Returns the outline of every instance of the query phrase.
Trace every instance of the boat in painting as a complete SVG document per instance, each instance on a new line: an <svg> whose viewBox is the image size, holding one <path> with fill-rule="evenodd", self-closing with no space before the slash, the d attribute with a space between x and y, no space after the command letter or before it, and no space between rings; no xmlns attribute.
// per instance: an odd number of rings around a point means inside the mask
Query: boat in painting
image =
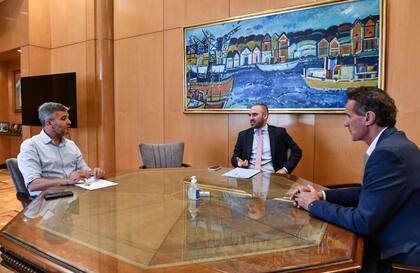
<svg viewBox="0 0 420 273"><path fill-rule="evenodd" d="M224 80L212 82L192 82L188 83L188 87L187 100L188 98L187 107L190 109L222 109L226 103L228 96L232 89L234 80L232 76Z"/></svg>
<svg viewBox="0 0 420 273"><path fill-rule="evenodd" d="M299 61L300 60L295 60L293 61L281 63L268 64L256 63L257 68L262 71L268 72L275 71L285 71L290 70L294 68L298 65Z"/></svg>

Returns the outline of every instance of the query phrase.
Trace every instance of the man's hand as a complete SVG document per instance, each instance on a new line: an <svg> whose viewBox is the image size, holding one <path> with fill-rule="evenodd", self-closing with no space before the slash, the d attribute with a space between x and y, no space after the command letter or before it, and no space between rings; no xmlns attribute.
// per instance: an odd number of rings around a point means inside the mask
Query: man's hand
<svg viewBox="0 0 420 273"><path fill-rule="evenodd" d="M237 157L236 160L237 158L237 163L238 167L243 168L247 168L249 164L248 161L249 160L242 160L241 158Z"/></svg>
<svg viewBox="0 0 420 273"><path fill-rule="evenodd" d="M283 168L279 170L275 173L280 174L288 174L286 170Z"/></svg>
<svg viewBox="0 0 420 273"><path fill-rule="evenodd" d="M68 178L70 179L66 180L66 183L64 184L71 185L78 183L81 179L82 180L89 178L91 175L89 171L83 171L79 170L75 172Z"/></svg>
<svg viewBox="0 0 420 273"><path fill-rule="evenodd" d="M297 196L300 192L310 192L310 188L308 186L304 186L303 185L299 186L294 189L293 190L290 196L290 200L294 201L294 205L297 206L298 206L298 204L296 200Z"/></svg>
<svg viewBox="0 0 420 273"><path fill-rule="evenodd" d="M303 190L293 195L296 196L292 199L296 202L297 206L302 208L306 210L308 210L309 205L313 202L321 199L320 197L321 193L318 192L310 185Z"/></svg>
<svg viewBox="0 0 420 273"><path fill-rule="evenodd" d="M94 176L96 178L103 178L105 175L105 171L103 169L99 168L93 168L95 169L91 170L90 174Z"/></svg>

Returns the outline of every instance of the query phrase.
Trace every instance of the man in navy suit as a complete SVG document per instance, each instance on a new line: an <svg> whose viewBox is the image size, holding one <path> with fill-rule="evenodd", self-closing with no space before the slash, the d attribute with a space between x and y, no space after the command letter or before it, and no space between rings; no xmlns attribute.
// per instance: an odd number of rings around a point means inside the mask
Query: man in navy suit
<svg viewBox="0 0 420 273"><path fill-rule="evenodd" d="M292 172L302 157L302 152L299 147L288 134L285 128L272 126L267 124L267 121L269 113L266 104L254 104L249 113L251 128L240 132L235 147L231 160L232 165L236 167L260 169L269 172L275 172L285 174ZM290 156L287 155L290 148Z"/></svg>
<svg viewBox="0 0 420 273"><path fill-rule="evenodd" d="M360 87L349 92L345 112L346 116L344 126L348 128L353 141L364 141L369 147L365 156L365 166L362 186L356 188L340 189L317 192L311 187L301 187L295 190L291 197L297 206L306 209L314 216L365 236L365 248L362 272L389 272L391 263L395 262L407 265L420 266L420 150L414 143L407 139L404 133L395 128L397 110L393 99L385 92L377 88Z"/></svg>

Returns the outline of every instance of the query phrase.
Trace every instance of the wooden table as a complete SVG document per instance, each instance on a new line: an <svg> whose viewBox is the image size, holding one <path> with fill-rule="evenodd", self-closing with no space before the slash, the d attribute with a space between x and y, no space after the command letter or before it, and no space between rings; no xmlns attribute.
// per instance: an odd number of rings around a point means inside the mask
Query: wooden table
<svg viewBox="0 0 420 273"><path fill-rule="evenodd" d="M23 271L25 267L35 270L74 272L270 272L276 271L285 272L348 272L361 267L362 239L346 230L311 217L307 212L296 208L285 198L294 186L311 182L292 176L259 174L250 179L237 179L221 176L227 169L211 172L198 168L179 168L175 169L152 169L119 175L112 179L119 185L94 191L89 191L74 187L66 187L74 192L74 197L45 201L41 195L1 230L0 239L4 262ZM187 182L192 175L196 175L201 188L211 192L210 197L203 197L198 201L189 201L186 197Z"/></svg>

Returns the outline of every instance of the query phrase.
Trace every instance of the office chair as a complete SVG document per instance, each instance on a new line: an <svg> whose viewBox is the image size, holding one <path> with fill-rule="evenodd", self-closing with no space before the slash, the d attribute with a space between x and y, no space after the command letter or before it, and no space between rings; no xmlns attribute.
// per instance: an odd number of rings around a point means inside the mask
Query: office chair
<svg viewBox="0 0 420 273"><path fill-rule="evenodd" d="M16 191L16 195L17 199L21 202L23 208L25 208L32 200L29 193L28 189L27 189L25 184L24 179L18 167L17 160L16 158L10 158L6 160L6 164L9 172L14 183L14 184Z"/></svg>
<svg viewBox="0 0 420 273"><path fill-rule="evenodd" d="M184 142L175 142L177 143L165 144L140 144L139 146L141 157L143 161L144 166L140 166L140 168L164 168L187 167L191 167L187 164L182 163L184 150Z"/></svg>

